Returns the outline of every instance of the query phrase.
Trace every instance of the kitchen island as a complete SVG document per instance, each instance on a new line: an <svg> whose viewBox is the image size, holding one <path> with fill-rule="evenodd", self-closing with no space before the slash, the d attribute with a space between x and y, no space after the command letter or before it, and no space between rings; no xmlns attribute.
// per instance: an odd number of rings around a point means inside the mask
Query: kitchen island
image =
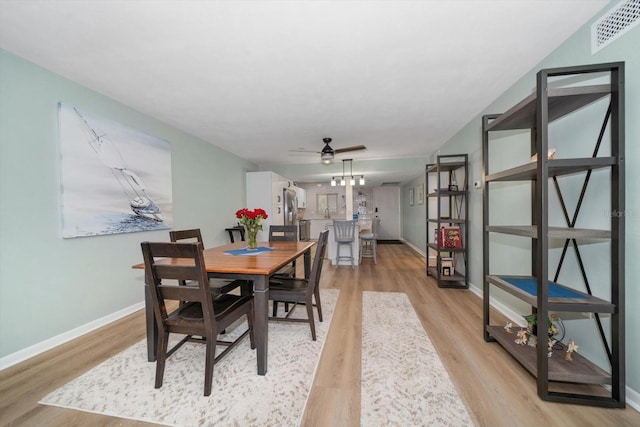
<svg viewBox="0 0 640 427"><path fill-rule="evenodd" d="M310 222L310 240L318 240L319 233L329 228L327 227L332 224L333 220L325 218L304 218Z"/></svg>

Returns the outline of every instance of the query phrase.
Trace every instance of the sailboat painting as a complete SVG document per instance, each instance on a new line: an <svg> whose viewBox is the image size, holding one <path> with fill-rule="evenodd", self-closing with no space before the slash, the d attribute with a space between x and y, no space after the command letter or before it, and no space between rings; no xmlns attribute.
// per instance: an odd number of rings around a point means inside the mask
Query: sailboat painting
<svg viewBox="0 0 640 427"><path fill-rule="evenodd" d="M158 230L172 228L171 146L167 141L101 117L79 108L59 102L58 109L60 154L61 158L62 234L64 238Z"/></svg>

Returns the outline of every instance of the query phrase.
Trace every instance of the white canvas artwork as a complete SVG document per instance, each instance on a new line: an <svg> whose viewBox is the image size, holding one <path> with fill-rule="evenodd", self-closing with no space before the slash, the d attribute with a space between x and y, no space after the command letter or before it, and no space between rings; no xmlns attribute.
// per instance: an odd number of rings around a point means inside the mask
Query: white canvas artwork
<svg viewBox="0 0 640 427"><path fill-rule="evenodd" d="M95 115L76 107L60 103L58 111L59 125L59 140L61 159L62 226L64 238L145 231L172 228L171 146L167 141Z"/></svg>

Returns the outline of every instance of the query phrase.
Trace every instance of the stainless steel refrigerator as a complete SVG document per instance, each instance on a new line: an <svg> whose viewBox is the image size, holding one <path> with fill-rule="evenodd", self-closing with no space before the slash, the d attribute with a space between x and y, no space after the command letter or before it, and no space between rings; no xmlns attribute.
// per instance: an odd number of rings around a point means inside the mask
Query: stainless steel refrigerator
<svg viewBox="0 0 640 427"><path fill-rule="evenodd" d="M284 221L284 225L296 225L297 205L297 195L295 190L287 189L283 189L283 205Z"/></svg>

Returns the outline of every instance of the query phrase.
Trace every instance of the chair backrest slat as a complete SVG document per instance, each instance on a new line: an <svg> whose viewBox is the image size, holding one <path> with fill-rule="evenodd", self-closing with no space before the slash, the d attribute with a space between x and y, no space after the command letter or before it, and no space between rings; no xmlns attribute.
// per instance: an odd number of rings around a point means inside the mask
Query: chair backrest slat
<svg viewBox="0 0 640 427"><path fill-rule="evenodd" d="M188 240L196 242L199 242L204 244L202 236L200 229L191 229L187 230L175 230L169 232L171 242L176 242L184 240Z"/></svg>
<svg viewBox="0 0 640 427"><path fill-rule="evenodd" d="M271 225L269 229L269 241L298 241L298 227L294 225Z"/></svg>
<svg viewBox="0 0 640 427"><path fill-rule="evenodd" d="M154 266L157 277L163 279L186 280L196 281L200 278L200 273L199 269L193 266L171 265L167 265L155 264Z"/></svg>
<svg viewBox="0 0 640 427"><path fill-rule="evenodd" d="M355 236L355 227L357 223L357 220L333 220L334 230L335 241L345 241L345 242L354 240Z"/></svg>
<svg viewBox="0 0 640 427"><path fill-rule="evenodd" d="M191 301L198 301L201 297L202 291L198 288L200 287L188 286L158 285L158 291L164 299L172 300Z"/></svg>

